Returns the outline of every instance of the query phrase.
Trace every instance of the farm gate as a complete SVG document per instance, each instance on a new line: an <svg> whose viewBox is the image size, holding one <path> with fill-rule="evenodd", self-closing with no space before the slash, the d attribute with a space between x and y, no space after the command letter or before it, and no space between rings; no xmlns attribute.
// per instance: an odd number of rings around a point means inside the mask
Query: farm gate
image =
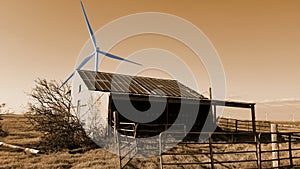
<svg viewBox="0 0 300 169"><path fill-rule="evenodd" d="M291 168L300 165L300 141L297 137L297 133L284 132L278 133L269 133L271 132L252 134L247 132L233 133L225 132L205 133L190 133L197 135L201 134L203 135L207 135L207 139L196 141L190 141L187 139L181 141L175 146L167 147L175 141L179 135L179 139L183 133L161 133L159 142L160 162L161 169L166 168L224 168L282 168ZM277 141L270 141L268 138L269 134L275 134L279 137ZM272 149L272 144L277 144L276 148Z"/></svg>

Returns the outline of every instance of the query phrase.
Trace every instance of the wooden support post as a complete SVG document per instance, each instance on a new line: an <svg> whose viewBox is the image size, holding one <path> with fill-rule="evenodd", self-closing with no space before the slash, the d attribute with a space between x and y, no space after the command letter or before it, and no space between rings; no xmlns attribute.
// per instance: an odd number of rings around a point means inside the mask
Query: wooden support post
<svg viewBox="0 0 300 169"><path fill-rule="evenodd" d="M251 124L250 123L252 122L248 121L247 122L247 131L251 132L250 131L250 128Z"/></svg>
<svg viewBox="0 0 300 169"><path fill-rule="evenodd" d="M257 166L259 169L263 168L262 167L261 159L262 161L261 154L261 135L259 134L257 135L256 146L256 152L257 162Z"/></svg>
<svg viewBox="0 0 300 169"><path fill-rule="evenodd" d="M114 120L114 135L116 143L118 143L118 136L117 138L118 134L118 112L116 111L113 112Z"/></svg>
<svg viewBox="0 0 300 169"><path fill-rule="evenodd" d="M165 132L167 130L169 126L168 127L169 121L169 109L168 111L169 108L168 103L169 105L168 100L167 98L166 109L166 114L165 118L166 118L164 122L165 124L165 130L164 128Z"/></svg>
<svg viewBox="0 0 300 169"><path fill-rule="evenodd" d="M293 158L292 151L291 138L291 133L289 133L289 156L290 164L290 168L293 168Z"/></svg>
<svg viewBox="0 0 300 169"><path fill-rule="evenodd" d="M120 146L121 142L120 143L118 132L116 135L117 146L119 159L119 165L120 169L122 169L123 168L122 163L122 162L121 149L120 151L121 145Z"/></svg>
<svg viewBox="0 0 300 169"><path fill-rule="evenodd" d="M277 150L278 150L277 134L277 124L271 124L271 140L272 144L271 142L272 146L272 166L273 168L277 168L279 165L279 160L278 162L279 155Z"/></svg>
<svg viewBox="0 0 300 169"><path fill-rule="evenodd" d="M160 133L159 138L159 148L160 162L160 169L163 169L163 156L162 158L163 153L162 155L163 152L162 147L163 149L162 144L162 133Z"/></svg>
<svg viewBox="0 0 300 169"><path fill-rule="evenodd" d="M118 135L118 112L116 111L113 112L114 124L114 135L116 136L117 133Z"/></svg>
<svg viewBox="0 0 300 169"><path fill-rule="evenodd" d="M111 97L112 97L110 94L109 98L108 109L109 116L108 117L108 123L111 127L112 126L114 125L112 124L113 120L112 117L113 119L113 114L111 113L113 113L111 109L112 100ZM107 134L108 138L111 138L112 136L112 132L110 127L107 127Z"/></svg>
<svg viewBox="0 0 300 169"><path fill-rule="evenodd" d="M117 145L117 151L119 158L119 165L120 169L122 168L122 162L121 157L122 159L121 154L120 147L121 147L120 145L121 143L119 139L118 132L118 112L116 111L113 112L114 128L114 133L115 141Z"/></svg>
<svg viewBox="0 0 300 169"><path fill-rule="evenodd" d="M257 162L258 168L262 169L260 168L262 168L261 159L261 149L260 134L257 134L256 131L256 124L255 109L255 105L251 105L251 109L252 125L252 130L254 138L254 140L256 143L256 150ZM250 126L249 124L248 126Z"/></svg>
<svg viewBox="0 0 300 169"><path fill-rule="evenodd" d="M187 134L186 126L185 123L183 127L184 129L184 136L188 135Z"/></svg>
<svg viewBox="0 0 300 169"><path fill-rule="evenodd" d="M210 155L211 165L211 169L214 169L214 163L213 152L213 148L211 134L209 137L209 143Z"/></svg>
<svg viewBox="0 0 300 169"><path fill-rule="evenodd" d="M227 117L227 129L229 129L229 119Z"/></svg>
<svg viewBox="0 0 300 169"><path fill-rule="evenodd" d="M213 111L212 111L212 90L211 87L209 87L209 91L208 92L209 92L209 99L210 99L210 110L209 111L211 111L209 112L211 115L213 115ZM213 117L213 116L212 117Z"/></svg>
<svg viewBox="0 0 300 169"><path fill-rule="evenodd" d="M254 137L255 142L257 138L255 137L257 136L256 131L256 124L255 109L255 105L251 105L251 110L252 124L252 129Z"/></svg>
<svg viewBox="0 0 300 169"><path fill-rule="evenodd" d="M211 100L210 107L210 112L212 120L212 124L215 125L216 125L216 105L214 105L216 104L212 105L212 98L213 100L212 95L212 89L210 86L209 90L210 102Z"/></svg>
<svg viewBox="0 0 300 169"><path fill-rule="evenodd" d="M214 122L213 120L214 124L215 126L217 122L217 110L216 105L213 105L213 118Z"/></svg>
<svg viewBox="0 0 300 169"><path fill-rule="evenodd" d="M235 131L237 134L238 130L238 120L235 120Z"/></svg>

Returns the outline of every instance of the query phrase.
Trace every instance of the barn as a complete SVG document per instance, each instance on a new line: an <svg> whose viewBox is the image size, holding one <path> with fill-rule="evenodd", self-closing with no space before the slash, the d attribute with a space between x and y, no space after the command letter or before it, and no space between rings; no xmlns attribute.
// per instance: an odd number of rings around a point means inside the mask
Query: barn
<svg viewBox="0 0 300 169"><path fill-rule="evenodd" d="M221 105L236 107L252 108L249 104L230 102L212 101L188 87L175 80L154 78L138 76L133 76L111 73L90 71L86 70L78 70L75 74L72 92L73 103L77 110L76 112L85 129L92 132L96 131L102 134L108 133L108 129L113 125L113 112L117 112L118 116L118 121L138 124L137 132L140 136L144 134L155 126L156 131L161 132L170 129L175 126L183 126L184 130L200 132L204 130L210 132L215 128L217 120L214 111L210 111L212 106Z"/></svg>

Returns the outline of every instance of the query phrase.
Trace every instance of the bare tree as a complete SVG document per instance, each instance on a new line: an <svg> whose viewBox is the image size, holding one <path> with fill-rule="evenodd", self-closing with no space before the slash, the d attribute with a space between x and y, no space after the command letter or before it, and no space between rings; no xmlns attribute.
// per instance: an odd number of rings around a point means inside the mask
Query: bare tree
<svg viewBox="0 0 300 169"><path fill-rule="evenodd" d="M10 110L6 108L6 104L5 103L1 103L3 104L0 104L0 120L4 120L3 119L1 116L1 114L3 114L9 112L8 110ZM0 123L0 136L3 137L7 136L7 132L2 129L2 123Z"/></svg>
<svg viewBox="0 0 300 169"><path fill-rule="evenodd" d="M10 111L6 104L7 103L4 103L0 104L0 114L6 114L10 113Z"/></svg>
<svg viewBox="0 0 300 169"><path fill-rule="evenodd" d="M79 119L73 115L74 111L72 106L72 102L70 90L70 86L66 85L60 89L58 83L54 81L48 81L44 79L39 79L34 82L36 83L30 94L29 109L28 113L26 115L36 131L42 132L41 145L49 150L73 149L77 148L90 146L94 146L93 142L87 136L84 130L80 124Z"/></svg>

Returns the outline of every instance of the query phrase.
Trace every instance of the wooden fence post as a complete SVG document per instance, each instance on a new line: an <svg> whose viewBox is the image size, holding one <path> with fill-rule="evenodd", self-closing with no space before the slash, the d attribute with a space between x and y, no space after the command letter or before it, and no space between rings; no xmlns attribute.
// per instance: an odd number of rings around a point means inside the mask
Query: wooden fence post
<svg viewBox="0 0 300 169"><path fill-rule="evenodd" d="M235 120L235 131L237 134L238 130L238 120Z"/></svg>
<svg viewBox="0 0 300 169"><path fill-rule="evenodd" d="M290 164L290 168L293 168L293 158L292 151L291 138L291 133L289 133L289 156Z"/></svg>
<svg viewBox="0 0 300 169"><path fill-rule="evenodd" d="M121 160L122 156L121 158L120 143L121 143L118 136L118 112L116 111L113 112L114 128L114 133L115 141L117 145L117 151L119 158L119 165L120 169L122 168L122 162Z"/></svg>
<svg viewBox="0 0 300 169"><path fill-rule="evenodd" d="M162 133L160 133L159 138L159 148L160 162L160 169L163 169L163 162L162 153L163 153L162 150L163 152L162 147L163 149L162 144Z"/></svg>
<svg viewBox="0 0 300 169"><path fill-rule="evenodd" d="M210 154L211 165L211 169L214 169L214 165L213 152L212 139L210 134L209 140L209 144Z"/></svg>
<svg viewBox="0 0 300 169"><path fill-rule="evenodd" d="M213 116L214 121L214 125L218 124L217 123L217 109L216 105L213 106L214 118Z"/></svg>
<svg viewBox="0 0 300 169"><path fill-rule="evenodd" d="M251 122L249 121L247 121L247 131L250 131Z"/></svg>
<svg viewBox="0 0 300 169"><path fill-rule="evenodd" d="M277 124L271 124L271 140L272 144L271 142L272 146L272 167L275 168L279 167L279 153L278 149L277 134Z"/></svg>
<svg viewBox="0 0 300 169"><path fill-rule="evenodd" d="M255 106L253 105L251 105L251 111L252 123L252 127L253 133L255 137L254 139L256 139L256 119L255 110Z"/></svg>
<svg viewBox="0 0 300 169"><path fill-rule="evenodd" d="M255 142L256 140L256 151L257 163L257 167L260 169L262 168L262 165L261 160L262 162L261 153L261 134L259 134L254 138L256 138Z"/></svg>
<svg viewBox="0 0 300 169"><path fill-rule="evenodd" d="M114 132L115 138L118 133L118 112L116 111L113 112L114 124Z"/></svg>

